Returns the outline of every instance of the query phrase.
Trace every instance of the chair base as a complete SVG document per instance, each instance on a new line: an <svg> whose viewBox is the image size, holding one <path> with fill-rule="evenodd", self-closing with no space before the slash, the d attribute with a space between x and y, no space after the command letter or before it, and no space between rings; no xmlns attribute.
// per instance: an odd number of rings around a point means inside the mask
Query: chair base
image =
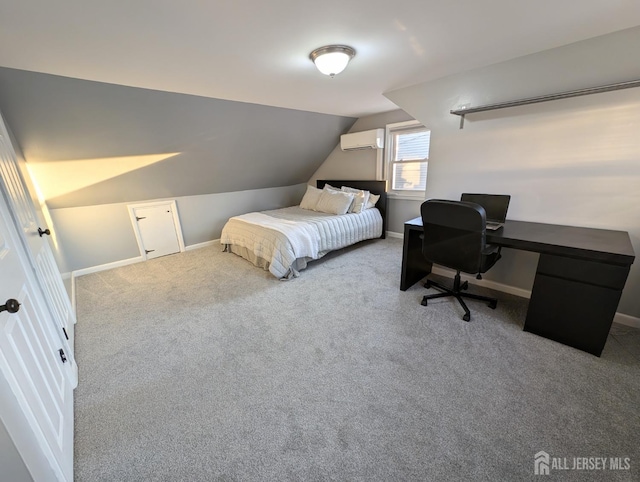
<svg viewBox="0 0 640 482"><path fill-rule="evenodd" d="M428 300L433 299L452 296L456 298L464 310L465 312L462 320L469 322L470 320L470 311L462 297L477 300L486 301L489 307L493 309L497 308L497 299L489 297L461 292L464 290L468 289L468 282L466 281L461 284L460 272L458 270L454 279L454 284L453 288L449 288L433 281L427 280L424 286L426 288L434 287L443 292L435 294L423 296L421 303L423 306L427 306Z"/></svg>

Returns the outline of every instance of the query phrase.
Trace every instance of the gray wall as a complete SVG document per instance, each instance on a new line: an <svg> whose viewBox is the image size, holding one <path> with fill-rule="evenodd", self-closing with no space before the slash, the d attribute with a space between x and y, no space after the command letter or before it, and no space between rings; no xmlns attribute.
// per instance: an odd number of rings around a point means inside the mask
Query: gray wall
<svg viewBox="0 0 640 482"><path fill-rule="evenodd" d="M640 253L640 88L631 89L469 115L463 130L459 130L459 118L448 113L452 110L466 104L473 106L614 83L640 78L640 63L636 60L640 47L640 27L638 27L388 93L388 98L432 130L431 150L426 198L457 198L465 191L511 193L512 199L508 217L512 219L629 231L636 253ZM508 256L487 274L486 278L528 290L532 287L532 265L535 261L531 254L506 250ZM635 261L617 311L640 318L640 263Z"/></svg>
<svg viewBox="0 0 640 482"><path fill-rule="evenodd" d="M3 423L0 420L0 469L2 472L2 476L5 480L13 482L30 482L33 480L16 448Z"/></svg>
<svg viewBox="0 0 640 482"><path fill-rule="evenodd" d="M54 473L30 426L20 405L3 373L0 373L0 480L14 482L28 482L32 480L54 480ZM22 452L18 453L17 447L21 447Z"/></svg>
<svg viewBox="0 0 640 482"><path fill-rule="evenodd" d="M51 210L51 214L59 236L60 242L67 254L66 271L72 271L138 257L140 254L127 208L127 203L113 203L93 206L70 207ZM304 183L292 186L235 192L179 197L175 198L186 247L219 238L224 223L232 216L252 211L279 208L298 204L306 189Z"/></svg>
<svg viewBox="0 0 640 482"><path fill-rule="evenodd" d="M17 138L28 164L51 163L65 170L76 161L81 169L93 161L95 170L110 170L118 158L127 157L133 164L137 157L166 154L167 158L86 186L79 178L76 189L46 199L51 208L72 207L224 192L231 192L293 185L306 181L334 148L341 134L347 131L356 119L266 106L122 86L4 68L0 68L0 108ZM37 180L44 192L48 191L47 179Z"/></svg>
<svg viewBox="0 0 640 482"><path fill-rule="evenodd" d="M376 165L378 152L383 151L372 150L341 151L339 143L329 156L313 175L308 183L314 186L317 179L376 179ZM388 232L403 233L403 223L407 220L418 216L421 201L398 199L389 198L388 205ZM349 132L356 132L380 128L384 128L387 124L406 121L415 119L402 110L395 110L386 113L371 115L358 119Z"/></svg>
<svg viewBox="0 0 640 482"><path fill-rule="evenodd" d="M305 183L356 119L350 118L94 82L0 67L0 108L17 141L16 149L21 149L37 184L45 197L59 242L57 257L62 271L80 269L139 256L125 204L160 199L177 199L187 245L220 237L220 218L239 213L238 206L267 209L298 201L296 185ZM277 188L265 195L263 189ZM206 196L225 193L231 196Z"/></svg>

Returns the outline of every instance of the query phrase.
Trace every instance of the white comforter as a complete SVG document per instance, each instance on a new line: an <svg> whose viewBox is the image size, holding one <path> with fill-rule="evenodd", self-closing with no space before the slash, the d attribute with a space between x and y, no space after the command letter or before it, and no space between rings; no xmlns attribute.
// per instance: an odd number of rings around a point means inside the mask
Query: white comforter
<svg viewBox="0 0 640 482"><path fill-rule="evenodd" d="M224 226L221 237L221 243L230 246L232 251L237 253L243 250L233 250L234 247L244 248L256 257L267 261L269 271L278 278L291 278L299 275L298 271L306 266L306 261L320 258L330 251L343 248L361 241L380 237L382 233L382 217L378 209L368 209L358 214L335 215L310 211L295 206L287 208L232 217Z"/></svg>

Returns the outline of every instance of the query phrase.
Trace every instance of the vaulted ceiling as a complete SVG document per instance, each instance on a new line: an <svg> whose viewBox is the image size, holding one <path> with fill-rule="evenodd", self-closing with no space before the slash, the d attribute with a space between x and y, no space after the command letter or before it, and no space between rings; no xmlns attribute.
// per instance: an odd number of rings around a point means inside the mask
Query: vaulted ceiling
<svg viewBox="0 0 640 482"><path fill-rule="evenodd" d="M287 186L306 182L332 151L340 138L360 116L398 109L384 94L407 86L589 38L640 25L639 0L540 0L527 2L508 0L364 0L309 2L297 0L259 1L148 0L95 2L79 1L16 0L0 5L0 108L39 182L50 207L59 208ZM345 71L332 79L317 72L308 55L319 46L335 43L350 45L358 52Z"/></svg>
<svg viewBox="0 0 640 482"><path fill-rule="evenodd" d="M538 0L534 1L492 0L325 0L319 3L296 0L221 0L204 2L200 0L112 0L104 2L77 0L54 2L47 0L12 0L0 4L0 66L109 83L353 117L397 108L382 93L398 88L604 34L640 24L640 2L636 0ZM318 73L307 56L314 48L335 43L351 45L358 53L346 71L332 79Z"/></svg>

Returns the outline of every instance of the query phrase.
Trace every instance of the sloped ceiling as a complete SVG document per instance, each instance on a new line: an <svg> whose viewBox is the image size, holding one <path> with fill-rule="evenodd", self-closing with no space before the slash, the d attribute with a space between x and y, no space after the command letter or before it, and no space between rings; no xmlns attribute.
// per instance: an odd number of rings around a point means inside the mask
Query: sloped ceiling
<svg viewBox="0 0 640 482"><path fill-rule="evenodd" d="M276 187L306 182L336 145L339 137L358 117L398 109L385 92L640 25L640 3L636 0L601 0L516 2L512 0L351 0L325 0L320 4L295 0L272 2L248 0L206 2L193 0L112 0L108 2L24 0L2 3L0 10L0 106L52 208ZM308 56L314 48L334 43L351 45L357 53L345 72L332 79L318 73Z"/></svg>
<svg viewBox="0 0 640 482"><path fill-rule="evenodd" d="M334 148L342 134L355 122L355 118L331 115L123 86L4 68L0 68L0 108L43 189L49 207L57 208L256 189L292 185L306 182Z"/></svg>
<svg viewBox="0 0 640 482"><path fill-rule="evenodd" d="M111 0L102 2L82 0L17 0L1 2L0 12L0 66L104 82L338 115L359 117L397 108L383 94L389 91L639 25L640 7L639 0L370 0L276 1L254 0ZM358 52L346 71L332 79L318 73L307 56L317 47L335 43L351 46Z"/></svg>

